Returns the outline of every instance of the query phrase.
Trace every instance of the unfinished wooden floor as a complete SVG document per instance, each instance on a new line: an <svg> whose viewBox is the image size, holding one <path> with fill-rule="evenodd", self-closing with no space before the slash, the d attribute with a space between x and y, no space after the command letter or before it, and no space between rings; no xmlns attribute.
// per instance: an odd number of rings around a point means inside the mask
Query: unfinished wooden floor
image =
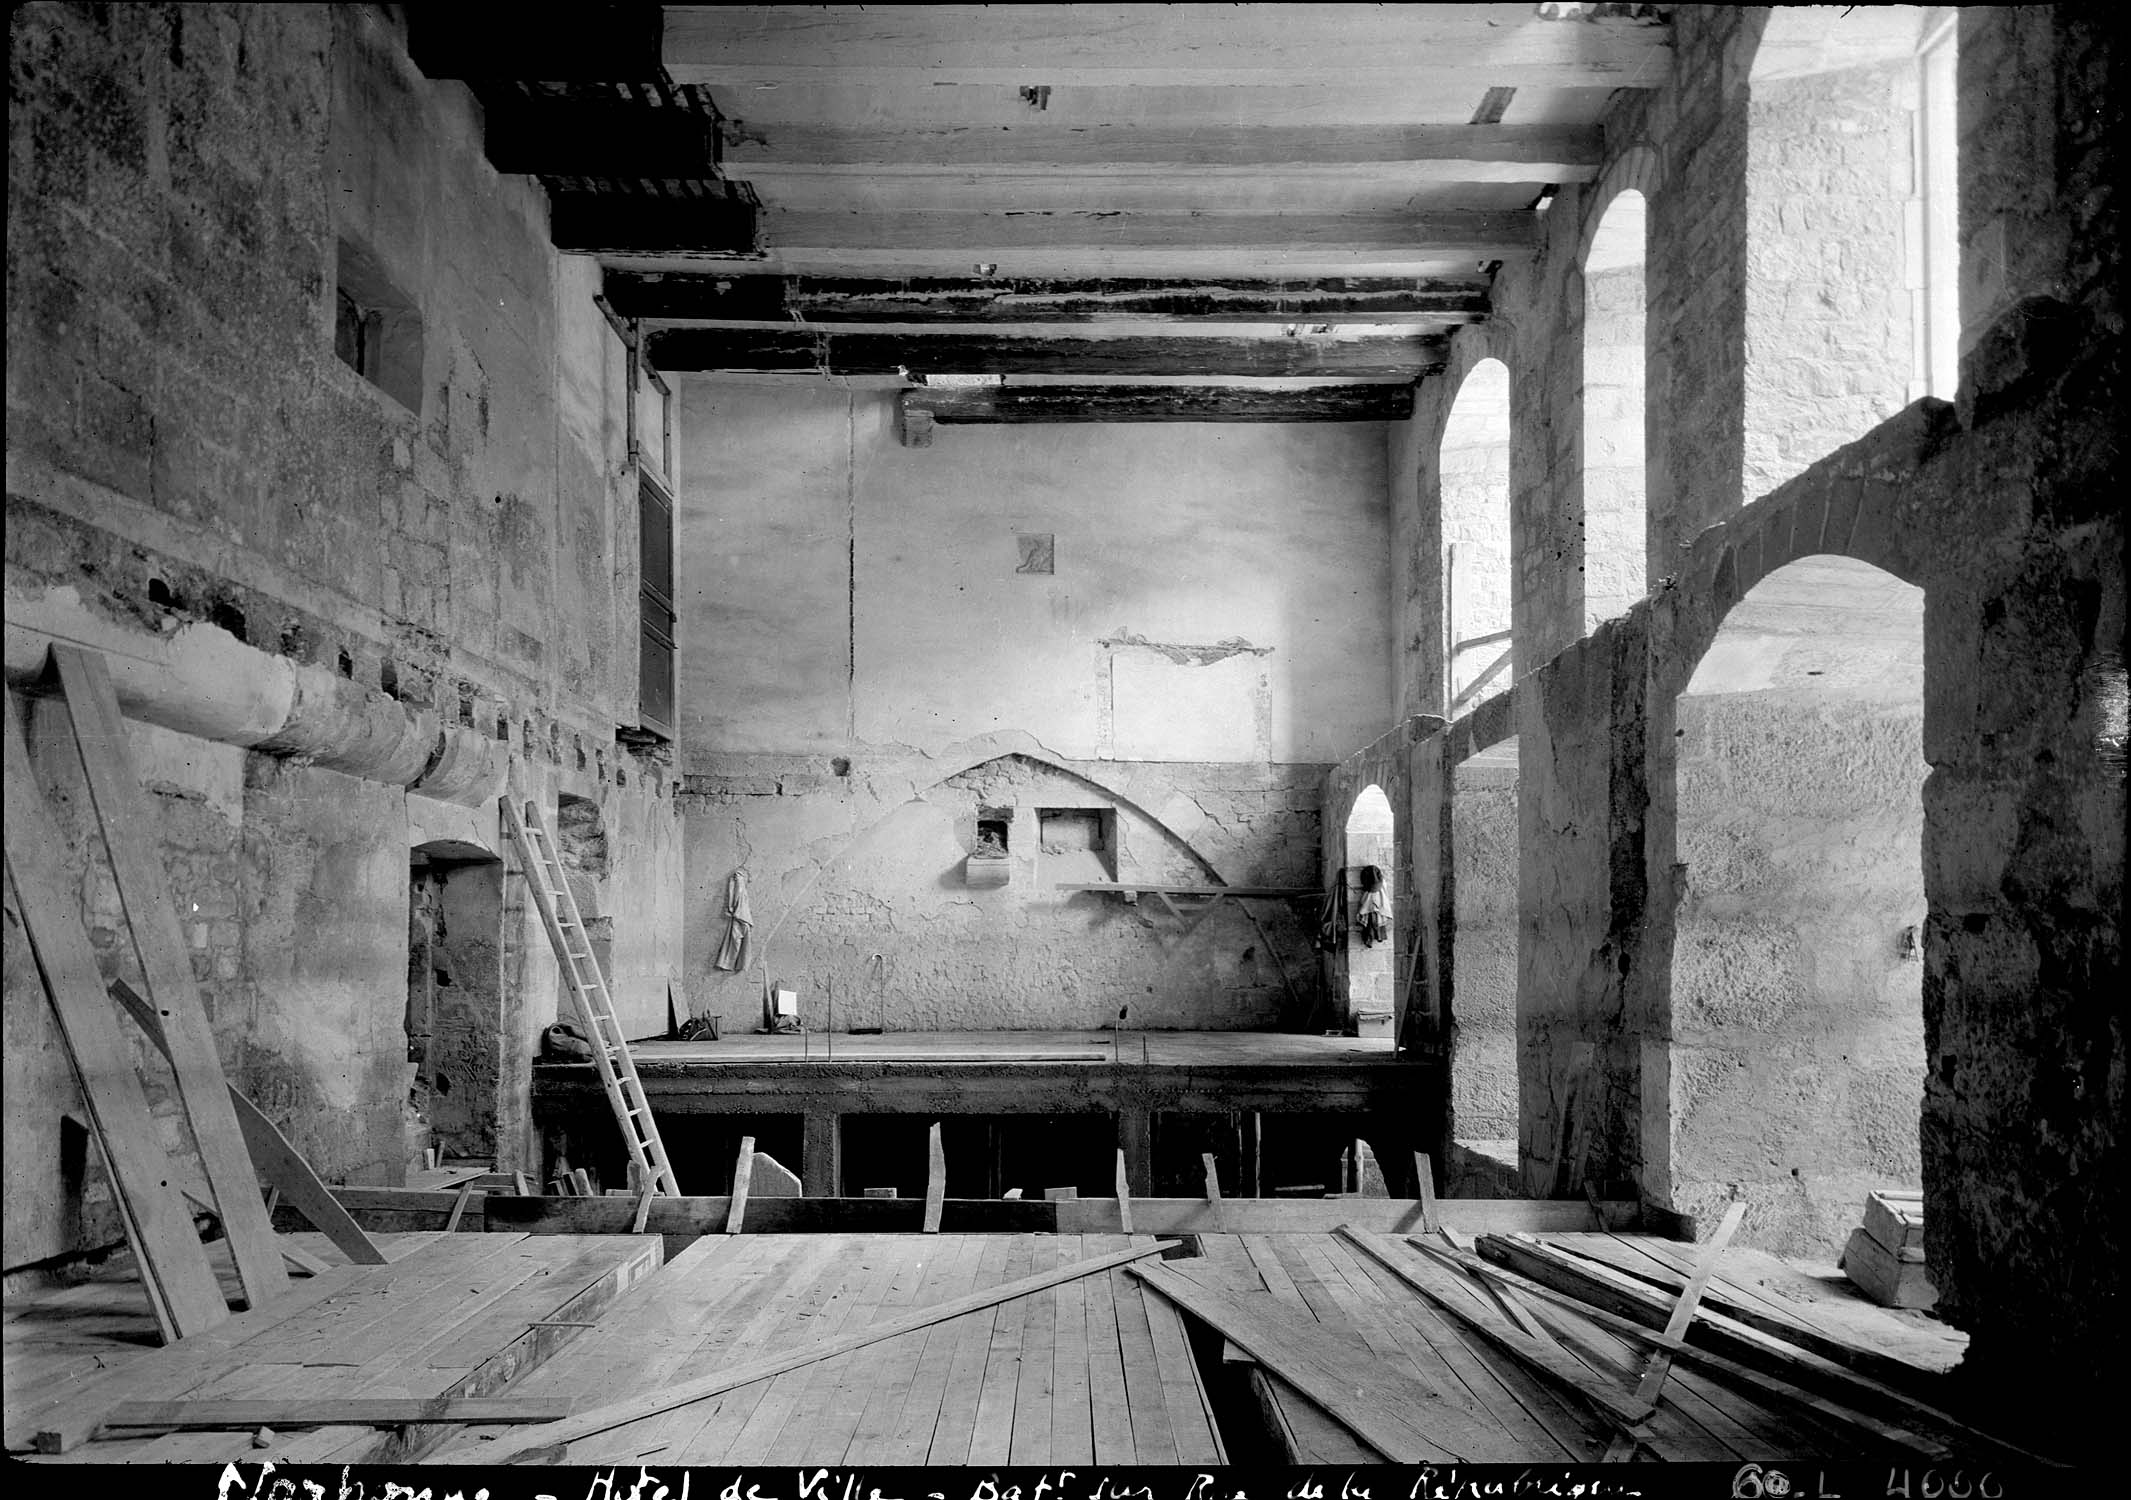
<svg viewBox="0 0 2131 1500"><path fill-rule="evenodd" d="M982 1309L571 1444L569 1462L717 1465L918 1464L931 1466L1220 1463L1223 1453L1178 1313L1119 1268ZM611 1399L889 1320L928 1305L1152 1239L1102 1234L749 1235L700 1238L602 1320L600 1328L517 1387L522 1393Z"/></svg>
<svg viewBox="0 0 2131 1500"><path fill-rule="evenodd" d="M1614 1432L1595 1411L1423 1295L1376 1258L1338 1234L1200 1235L1204 1259L1168 1262L1167 1268L1215 1289L1270 1299L1346 1340L1358 1356L1372 1357L1420 1383L1454 1415L1469 1418L1533 1461L1598 1462ZM1730 1383L1689 1366L1676 1365L1639 1456L1667 1461L1727 1462L1883 1456L1855 1430L1817 1421L1794 1405L1757 1400L1750 1384ZM1966 1340L1941 1326L1906 1322L1836 1293L1813 1297L1808 1278L1755 1251L1730 1252L1715 1286L1774 1320L1881 1351L1927 1375L1956 1363ZM1382 1463L1386 1458L1288 1382L1231 1347L1227 1359L1245 1365L1263 1417L1288 1461L1305 1464ZM1523 1303L1588 1375L1589 1388L1624 1392L1633 1386L1649 1349L1559 1305L1531 1296ZM1657 1282L1686 1281L1696 1248L1646 1235L1548 1234L1541 1239ZM1445 1274L1430 1279L1486 1321L1502 1315L1477 1282ZM1380 1247L1406 1257L1418 1253L1387 1235ZM1447 1445L1429 1458L1471 1457Z"/></svg>
<svg viewBox="0 0 2131 1500"><path fill-rule="evenodd" d="M503 1390L571 1340L663 1262L663 1241L657 1236L552 1236L420 1233L375 1236L388 1258L386 1266L352 1267L319 1235L290 1237L335 1266L322 1275L296 1281L286 1295L168 1347L157 1347L154 1323L137 1279L100 1279L60 1291L9 1295L5 1316L6 1449L26 1453L37 1432L64 1423L87 1426L121 1402L191 1399L486 1396ZM186 1432L82 1442L54 1462L379 1461L400 1455L399 1441L371 1427L342 1425L279 1433L266 1448L253 1447L251 1430Z"/></svg>

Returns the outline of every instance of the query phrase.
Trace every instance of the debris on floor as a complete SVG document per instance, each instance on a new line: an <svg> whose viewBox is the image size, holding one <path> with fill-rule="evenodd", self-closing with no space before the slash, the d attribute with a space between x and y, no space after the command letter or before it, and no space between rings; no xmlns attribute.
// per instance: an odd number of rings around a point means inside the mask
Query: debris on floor
<svg viewBox="0 0 2131 1500"><path fill-rule="evenodd" d="M1888 1307L1927 1309L1936 1304L1937 1294L1928 1274L1923 1235L1922 1193L1888 1189L1868 1194L1862 1226L1853 1232L1844 1249L1841 1266L1847 1277L1876 1302Z"/></svg>

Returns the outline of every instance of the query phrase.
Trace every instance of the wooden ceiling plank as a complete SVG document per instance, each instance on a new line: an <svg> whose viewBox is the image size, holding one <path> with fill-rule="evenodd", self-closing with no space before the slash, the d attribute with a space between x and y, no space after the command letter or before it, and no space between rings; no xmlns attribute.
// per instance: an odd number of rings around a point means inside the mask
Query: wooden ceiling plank
<svg viewBox="0 0 2131 1500"><path fill-rule="evenodd" d="M651 320L835 323L1086 323L1148 321L1437 325L1480 321L1487 312L1485 283L1348 278L1248 281L1025 280L997 282L966 278L882 280L680 272L648 273L608 268L604 292L617 315Z"/></svg>
<svg viewBox="0 0 2131 1500"><path fill-rule="evenodd" d="M1537 248L1537 216L1528 211L1441 210L1406 214L1337 215L1129 213L1122 212L852 213L765 210L765 244L789 254L845 248L873 251L952 251L976 262L1033 249L1223 249L1391 251L1414 257L1484 261L1526 258Z"/></svg>
<svg viewBox="0 0 2131 1500"><path fill-rule="evenodd" d="M1669 72L1671 30L1662 21L1626 16L1561 21L1541 17L1530 3L1445 6L1305 5L1071 5L875 7L668 6L664 57L674 81L709 85L794 81L1046 84L1054 87L1124 83L1155 85L1408 81L1418 72L1514 87L1654 87Z"/></svg>
<svg viewBox="0 0 2131 1500"><path fill-rule="evenodd" d="M1073 125L1039 119L1020 125L911 125L887 122L873 128L725 124L722 156L729 175L746 178L777 174L921 175L935 173L1007 174L1031 170L1202 171L1240 176L1272 170L1341 172L1359 175L1394 168L1417 181L1581 181L1596 173L1603 146L1597 128L1581 126L1384 125L1210 128L1196 123L1164 126L1124 124Z"/></svg>
<svg viewBox="0 0 2131 1500"><path fill-rule="evenodd" d="M649 360L661 371L770 373L809 370L836 377L903 373L1250 376L1323 376L1413 379L1443 363L1445 345L1442 340L1404 337L1334 339L1306 337L1022 338L955 335L824 334L781 330L663 329L648 335Z"/></svg>
<svg viewBox="0 0 2131 1500"><path fill-rule="evenodd" d="M944 425L1086 422L1135 422L1398 421L1412 415L1413 386L1355 384L1288 390L1218 386L1013 386L905 392L899 399L905 413L919 412Z"/></svg>

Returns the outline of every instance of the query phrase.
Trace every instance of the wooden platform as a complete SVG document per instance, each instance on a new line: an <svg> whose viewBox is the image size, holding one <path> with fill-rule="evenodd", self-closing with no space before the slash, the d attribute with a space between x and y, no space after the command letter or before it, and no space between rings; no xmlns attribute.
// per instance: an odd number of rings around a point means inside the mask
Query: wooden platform
<svg viewBox="0 0 2131 1500"><path fill-rule="evenodd" d="M388 1265L348 1266L321 1236L296 1236L306 1249L337 1264L322 1276L296 1281L289 1293L194 1337L161 1348L138 1280L105 1279L58 1291L9 1295L5 1314L6 1446L11 1453L28 1452L38 1431L68 1426L85 1435L121 1402L189 1399L491 1396L516 1389L523 1376L582 1334L616 1299L663 1264L663 1243L658 1236L550 1236L420 1233L381 1237ZM368 1426L330 1426L277 1434L265 1448L253 1446L251 1430L182 1432L82 1442L54 1461L137 1462L260 1460L363 1462L417 1456L440 1434L408 1429L397 1436Z"/></svg>
<svg viewBox="0 0 2131 1500"><path fill-rule="evenodd" d="M896 1031L873 1035L724 1033L717 1041L632 1041L630 1047L640 1066L661 1068L808 1062L888 1063L920 1066L964 1062L982 1065L1059 1062L1129 1066L1173 1067L1264 1064L1340 1066L1359 1061L1385 1062L1394 1054L1390 1040L1268 1032L1095 1030L1091 1031Z"/></svg>
<svg viewBox="0 0 2131 1500"><path fill-rule="evenodd" d="M1113 1270L967 1314L573 1443L567 1462L717 1465L920 1464L935 1466L1219 1463L1223 1449L1176 1311L1121 1270ZM1098 1234L762 1235L699 1239L604 1317L598 1330L521 1384L523 1394L615 1399L864 1327L973 1291L1150 1239Z"/></svg>

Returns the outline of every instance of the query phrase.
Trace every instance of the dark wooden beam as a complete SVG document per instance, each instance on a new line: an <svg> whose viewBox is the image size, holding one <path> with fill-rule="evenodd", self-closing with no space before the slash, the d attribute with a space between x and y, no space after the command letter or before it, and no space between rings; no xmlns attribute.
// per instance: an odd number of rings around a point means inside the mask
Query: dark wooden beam
<svg viewBox="0 0 2131 1500"><path fill-rule="evenodd" d="M1212 173L1235 177L1273 172L1376 176L1406 182L1554 182L1591 180L1602 160L1602 135L1593 126L1471 124L1246 126L1212 130L1201 124L1144 124L1054 120L1038 116L1010 126L941 122L837 126L732 120L725 128L725 155L735 176L867 173L916 178L946 172L992 176L1042 172Z"/></svg>
<svg viewBox="0 0 2131 1500"><path fill-rule="evenodd" d="M660 371L811 372L836 376L874 376L910 373L1212 376L1216 375L1386 377L1410 380L1444 363L1444 341L1415 337L1330 338L1326 337L1012 337L987 335L834 333L747 329L664 329L647 333L648 357Z"/></svg>
<svg viewBox="0 0 2131 1500"><path fill-rule="evenodd" d="M663 7L634 0L573 5L567 12L516 12L514 7L467 3L463 0L422 0L407 7L410 57L427 77L469 80L502 79L548 82L613 82L656 79L661 75L664 32Z"/></svg>
<svg viewBox="0 0 2131 1500"><path fill-rule="evenodd" d="M530 97L496 93L485 100L485 149L490 162L499 172L587 178L706 179L718 176L718 138L716 117L684 108Z"/></svg>
<svg viewBox="0 0 2131 1500"><path fill-rule="evenodd" d="M620 193L576 191L551 193L551 239L556 248L571 253L629 255L666 254L756 257L760 252L757 206L743 197L707 191L700 196L657 197Z"/></svg>
<svg viewBox="0 0 2131 1500"><path fill-rule="evenodd" d="M1228 386L1006 386L972 389L907 391L900 398L905 410L926 412L939 424L1106 422L1262 422L1397 421L1412 416L1414 391L1410 385L1350 384L1291 390Z"/></svg>
<svg viewBox="0 0 2131 1500"><path fill-rule="evenodd" d="M881 280L607 269L604 295L619 316L650 320L793 323L1090 323L1114 321L1413 324L1432 326L1480 321L1488 311L1484 283L1382 278L1251 281L888 279Z"/></svg>

